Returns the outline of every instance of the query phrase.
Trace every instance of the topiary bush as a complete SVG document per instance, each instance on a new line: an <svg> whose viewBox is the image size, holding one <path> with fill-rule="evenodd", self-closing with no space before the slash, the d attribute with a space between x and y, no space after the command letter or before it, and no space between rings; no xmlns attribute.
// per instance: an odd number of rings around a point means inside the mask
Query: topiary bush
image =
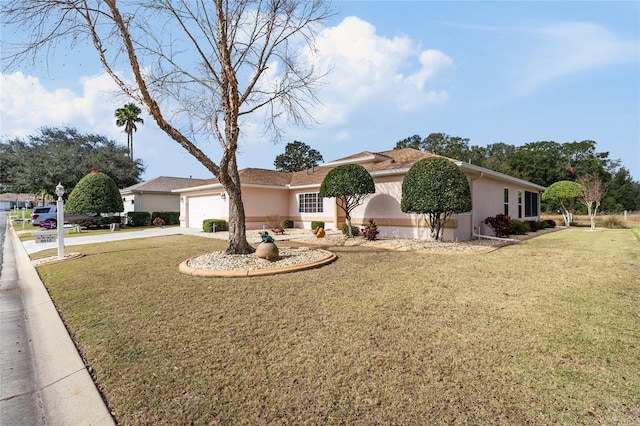
<svg viewBox="0 0 640 426"><path fill-rule="evenodd" d="M81 178L71 192L65 207L66 213L75 214L94 213L98 214L105 213L118 213L124 211L124 206L120 192L112 178L107 175L95 170Z"/></svg>
<svg viewBox="0 0 640 426"><path fill-rule="evenodd" d="M401 210L406 213L425 215L428 221L431 232L431 239L436 241L441 239L445 225L453 214L468 212L472 210L472 201L469 183L466 176L459 166L444 157L431 157L420 160L413 165L403 179L402 186Z"/></svg>
<svg viewBox="0 0 640 426"><path fill-rule="evenodd" d="M510 229L510 235L526 235L530 230L529 223L527 222L522 221L518 220L514 220L511 222Z"/></svg>
<svg viewBox="0 0 640 426"><path fill-rule="evenodd" d="M377 225L374 221L373 219L369 219L369 221L363 231L363 237L367 240L368 240L372 241L377 239L377 234L378 236L379 232Z"/></svg>
<svg viewBox="0 0 640 426"><path fill-rule="evenodd" d="M323 221L312 221L311 224L311 229L314 230L320 227L324 229L325 227L325 222Z"/></svg>
<svg viewBox="0 0 640 426"><path fill-rule="evenodd" d="M165 222L165 225L175 225L179 224L179 215L180 215L179 211L156 211L151 213L151 217L155 219L159 217L161 219Z"/></svg>
<svg viewBox="0 0 640 426"><path fill-rule="evenodd" d="M294 221L290 219L288 219L284 221L284 228L290 229L294 227Z"/></svg>
<svg viewBox="0 0 640 426"><path fill-rule="evenodd" d="M228 231L228 225L226 221L222 219L205 219L203 222L203 232L214 232L214 224L215 226L215 232L222 231Z"/></svg>
<svg viewBox="0 0 640 426"><path fill-rule="evenodd" d="M495 236L503 238L509 237L511 228L511 220L510 216L502 214L497 214L499 215L489 217L484 220L484 223L490 227L494 232Z"/></svg>
<svg viewBox="0 0 640 426"><path fill-rule="evenodd" d="M149 212L139 211L137 212L127 212L127 220L126 222L128 226L149 226L151 223L151 216Z"/></svg>
<svg viewBox="0 0 640 426"><path fill-rule="evenodd" d="M335 197L337 206L344 211L346 221L349 226L347 230L352 229L351 216L352 211L358 206L362 204L369 195L375 193L375 184L373 178L363 166L359 164L343 164L329 171L323 180L317 195L322 198L331 198Z"/></svg>
<svg viewBox="0 0 640 426"><path fill-rule="evenodd" d="M349 233L349 226L348 224L344 224L342 227L342 232L344 235L357 236L360 234L360 230L359 227L355 226L351 226L351 233Z"/></svg>

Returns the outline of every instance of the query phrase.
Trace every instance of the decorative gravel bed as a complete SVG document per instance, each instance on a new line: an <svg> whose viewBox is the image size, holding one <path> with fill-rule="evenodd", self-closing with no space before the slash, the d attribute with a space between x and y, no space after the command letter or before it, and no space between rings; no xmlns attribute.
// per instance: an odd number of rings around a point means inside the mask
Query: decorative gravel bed
<svg viewBox="0 0 640 426"><path fill-rule="evenodd" d="M209 253L192 258L188 260L187 265L192 268L200 270L251 270L283 268L298 265L306 264L322 260L328 256L326 251L303 248L279 248L279 256L275 261L270 261L258 258L255 254L245 255L228 255L221 251Z"/></svg>
<svg viewBox="0 0 640 426"><path fill-rule="evenodd" d="M300 242L315 243L326 245L345 246L361 246L375 248L380 248L404 251L427 251L445 253L461 253L482 252L500 246L505 245L509 241L484 239L460 242L455 242L429 241L410 239L396 238L384 238L370 241L360 237L347 238L341 235L336 235L314 240L299 240Z"/></svg>
<svg viewBox="0 0 640 426"><path fill-rule="evenodd" d="M65 253L63 259L59 259L57 255L53 256L46 257L34 260L32 260L32 264L34 267L43 266L41 265L56 263L74 259L85 256L81 253Z"/></svg>

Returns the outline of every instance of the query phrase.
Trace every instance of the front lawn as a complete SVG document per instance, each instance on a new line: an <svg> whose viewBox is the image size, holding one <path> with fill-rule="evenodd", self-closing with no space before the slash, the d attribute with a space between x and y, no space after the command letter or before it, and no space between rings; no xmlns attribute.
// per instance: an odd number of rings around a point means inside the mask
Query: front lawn
<svg viewBox="0 0 640 426"><path fill-rule="evenodd" d="M275 276L248 278L197 278L180 274L176 266L186 258L227 247L225 241L186 236L171 236L74 247L87 257L38 269L119 424L181 425L274 424L637 424L640 420L640 243L631 230L598 230L572 229L548 234L486 254L450 255L374 250L357 247L334 248L339 260L319 269Z"/></svg>

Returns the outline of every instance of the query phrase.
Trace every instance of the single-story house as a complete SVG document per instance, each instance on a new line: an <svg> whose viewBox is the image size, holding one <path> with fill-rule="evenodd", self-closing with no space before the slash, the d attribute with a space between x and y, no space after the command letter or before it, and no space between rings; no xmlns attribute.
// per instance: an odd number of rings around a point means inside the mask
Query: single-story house
<svg viewBox="0 0 640 426"><path fill-rule="evenodd" d="M7 210L12 210L16 208L32 208L34 204L34 198L32 195L24 193L2 193L0 196L0 210L4 211Z"/></svg>
<svg viewBox="0 0 640 426"><path fill-rule="evenodd" d="M253 168L239 170L247 229L263 229L268 216L275 215L294 221L294 227L311 229L311 221L324 221L326 229L340 229L346 221L344 212L337 206L335 198L325 199L318 197L319 188L325 176L333 168L341 164L356 163L365 167L373 177L376 192L365 199L364 203L352 212L352 225L365 225L369 219L374 219L382 236L424 239L430 238L428 226L422 215L408 214L401 211L402 181L411 166L420 160L435 155L410 148L405 148L376 153L366 151L302 171L293 173ZM471 164L451 159L465 173L470 185L472 196L472 211L454 215L446 225L443 238L447 240L470 240L474 234L492 235L492 230L482 223L487 217L502 213L521 220L538 220L540 213L540 197L545 187ZM175 190L180 196L180 219L182 227L201 228L203 220L216 218L228 220L229 216L228 198L223 187L216 178L201 183Z"/></svg>
<svg viewBox="0 0 640 426"><path fill-rule="evenodd" d="M205 182L203 179L181 178L175 177L160 176L128 187L120 190L122 196L124 207L124 214L135 211L144 211L148 212L159 211L180 211L180 196L172 190Z"/></svg>

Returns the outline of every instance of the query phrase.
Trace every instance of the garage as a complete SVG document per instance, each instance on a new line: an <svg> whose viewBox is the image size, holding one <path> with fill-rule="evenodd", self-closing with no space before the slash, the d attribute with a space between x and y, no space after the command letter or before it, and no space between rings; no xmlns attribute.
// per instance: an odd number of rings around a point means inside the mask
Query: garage
<svg viewBox="0 0 640 426"><path fill-rule="evenodd" d="M185 197L186 207L188 220L187 227L192 228L202 229L202 222L206 219L210 219L221 218L221 200L220 193L210 195Z"/></svg>

